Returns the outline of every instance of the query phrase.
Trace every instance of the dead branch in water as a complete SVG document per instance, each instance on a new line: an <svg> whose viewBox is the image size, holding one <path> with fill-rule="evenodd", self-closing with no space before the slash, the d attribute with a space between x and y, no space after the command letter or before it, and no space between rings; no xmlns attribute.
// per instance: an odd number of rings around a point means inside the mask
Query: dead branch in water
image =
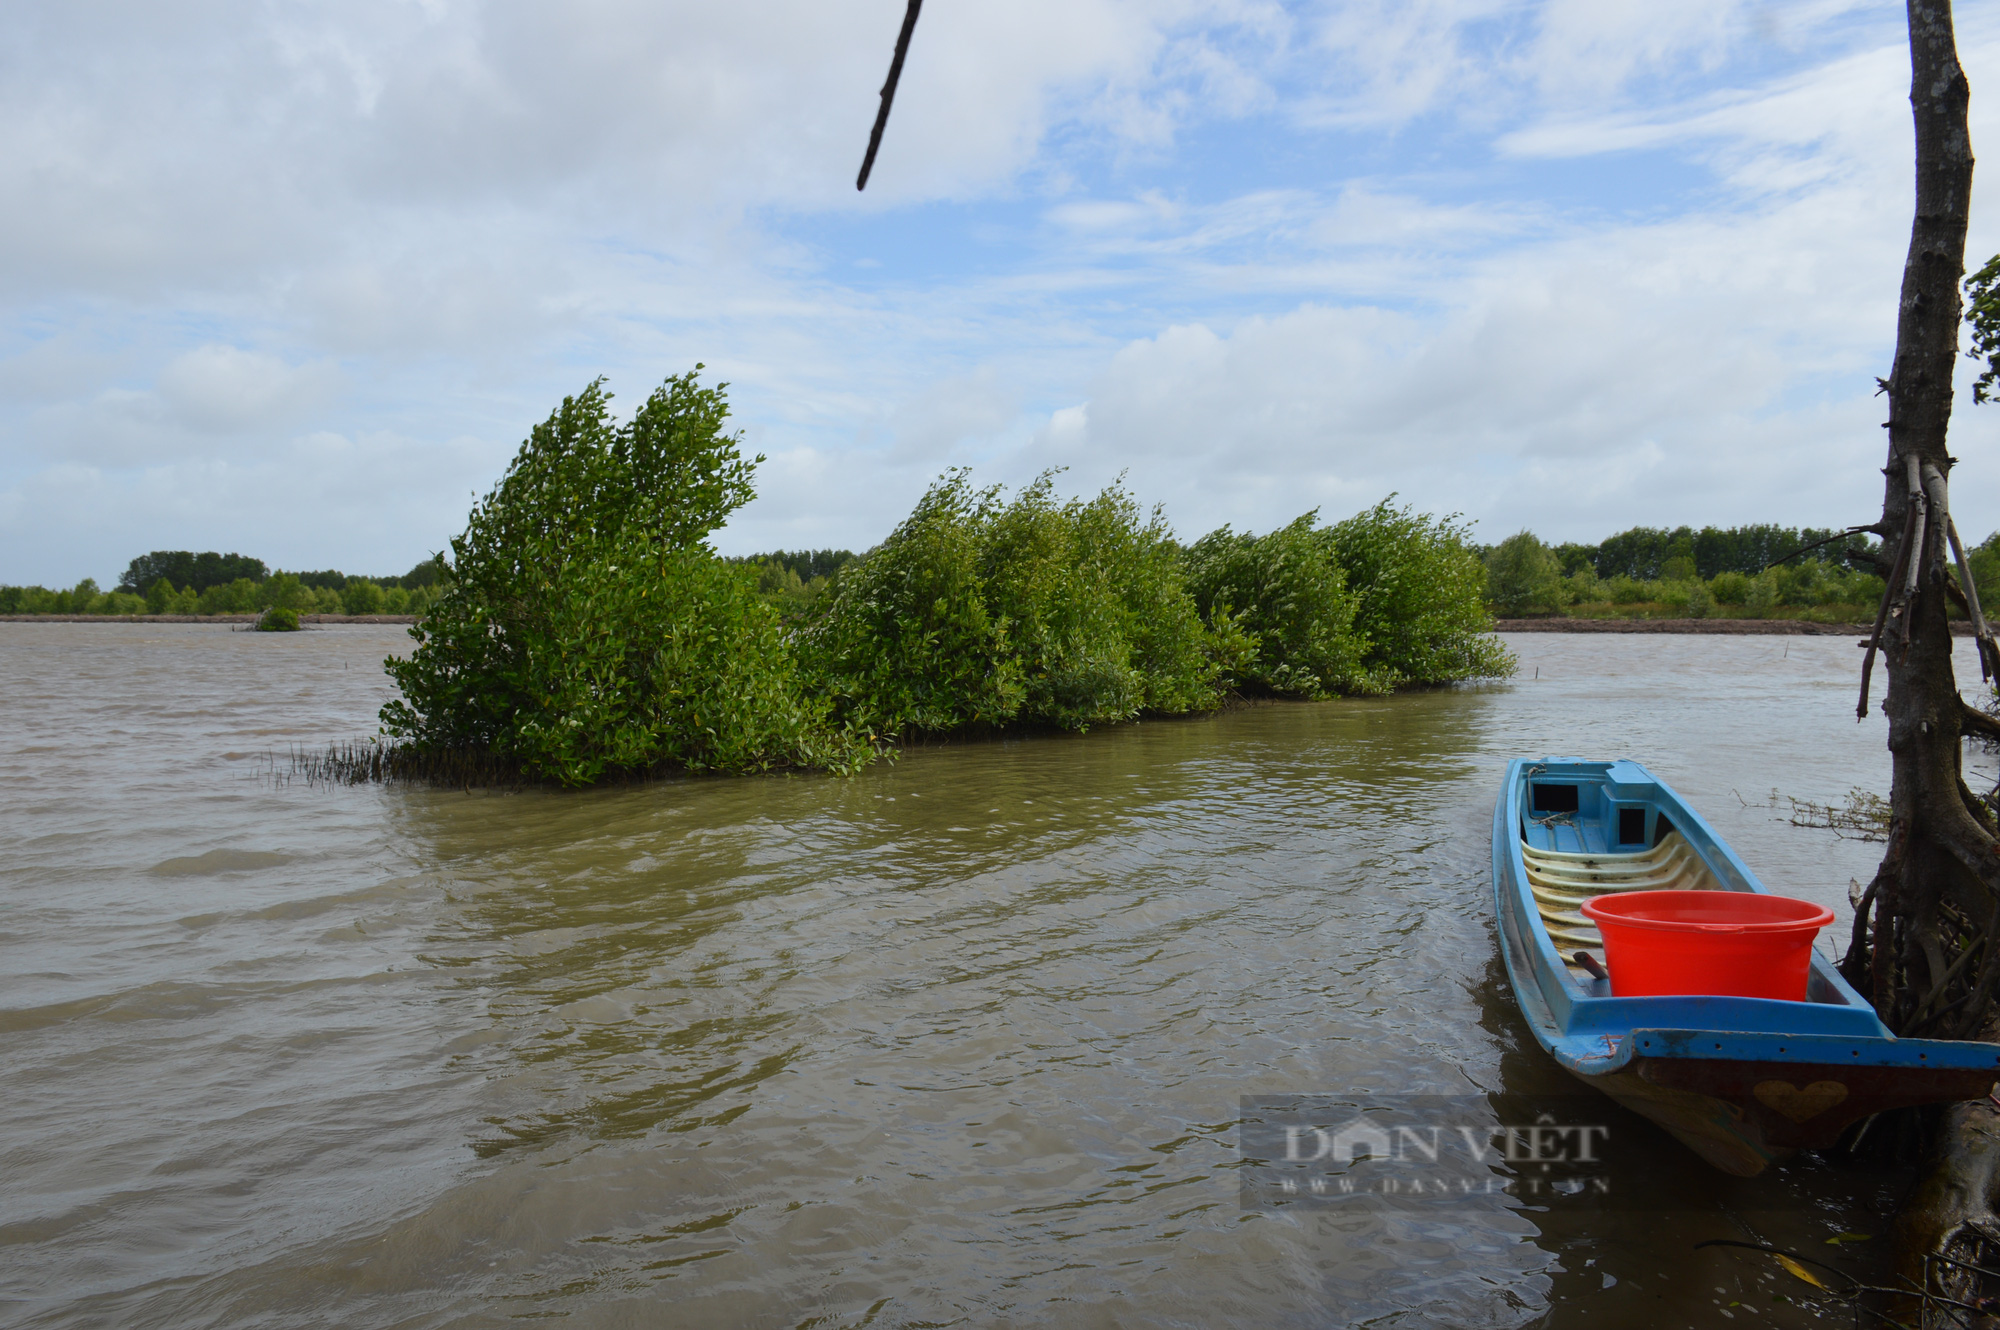
<svg viewBox="0 0 2000 1330"><path fill-rule="evenodd" d="M1836 836L1876 842L1887 841L1891 812L1890 802L1871 792L1856 787L1851 790L1844 805L1823 804L1787 796L1791 806L1790 825L1802 828L1832 830Z"/></svg>

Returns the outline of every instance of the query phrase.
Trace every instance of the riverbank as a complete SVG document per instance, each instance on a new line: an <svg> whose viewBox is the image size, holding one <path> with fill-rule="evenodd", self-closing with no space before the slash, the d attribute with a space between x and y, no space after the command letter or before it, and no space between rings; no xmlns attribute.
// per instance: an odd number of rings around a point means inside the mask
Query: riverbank
<svg viewBox="0 0 2000 1330"><path fill-rule="evenodd" d="M1494 631L1498 633L1583 633L1725 635L1837 636L1867 635L1870 625L1775 619L1616 619L1540 618L1496 620ZM1969 622L1953 621L1951 627L1954 636L1971 637L1973 632Z"/></svg>

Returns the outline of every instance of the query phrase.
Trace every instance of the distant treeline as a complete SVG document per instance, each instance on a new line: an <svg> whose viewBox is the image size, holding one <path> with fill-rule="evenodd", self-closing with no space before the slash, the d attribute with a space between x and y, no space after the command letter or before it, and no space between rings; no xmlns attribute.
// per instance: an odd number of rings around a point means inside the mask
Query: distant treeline
<svg viewBox="0 0 2000 1330"><path fill-rule="evenodd" d="M1856 571L1873 572L1874 541L1863 534L1843 534L1841 529L1789 528L1765 524L1722 529L1710 526L1698 530L1685 526L1672 529L1635 527L1595 545L1567 543L1552 547L1565 577L1587 567L1601 580L1624 576L1641 582L1696 577L1706 581L1728 572L1754 576L1770 566L1797 557Z"/></svg>
<svg viewBox="0 0 2000 1330"><path fill-rule="evenodd" d="M757 593L768 603L787 613L800 611L815 601L828 587L843 568L858 557L850 551L829 549L814 551L782 551L725 559L726 563L755 569Z"/></svg>
<svg viewBox="0 0 2000 1330"><path fill-rule="evenodd" d="M235 553L172 551L156 551L133 559L115 590L129 594L140 594L164 577L175 587L191 587L197 592L242 579L261 583L271 574L263 561Z"/></svg>
<svg viewBox="0 0 2000 1330"><path fill-rule="evenodd" d="M155 551L132 560L116 588L119 592L142 595L164 578L175 589L191 588L198 593L243 579L260 584L272 575L264 561L235 553L172 551ZM358 579L385 589L401 586L405 591L437 584L440 563L434 557L418 563L410 572L399 577L355 576L332 570L294 573L307 588L341 590Z"/></svg>
<svg viewBox="0 0 2000 1330"><path fill-rule="evenodd" d="M236 553L156 551L132 560L117 588L103 591L88 577L71 588L53 590L39 586L0 586L0 614L199 615L261 613L272 608L323 614L423 614L429 607L450 570L437 558L424 561L402 576L375 578L349 575L330 570L304 573L272 572L263 561Z"/></svg>
<svg viewBox="0 0 2000 1330"><path fill-rule="evenodd" d="M118 585L108 592L88 577L70 589L0 585L0 614L209 615L259 613L276 607L305 613L422 615L436 598L441 580L449 577L449 566L439 557L423 560L404 575L380 577L348 574L335 570L274 573L263 560L236 553L156 551L132 559ZM850 550L778 551L725 560L755 570L757 590L766 601L781 609L801 607L816 598L836 572L857 557Z"/></svg>
<svg viewBox="0 0 2000 1330"><path fill-rule="evenodd" d="M1485 550L1488 602L1502 616L1557 614L1584 617L1797 617L1836 621L1868 622L1879 603L1885 586L1878 567L1879 545L1862 535L1824 530L1756 526L1731 529L1634 529L1596 545L1547 545L1532 533L1523 531ZM1967 551L1967 561L1980 604L1990 614L2000 607L2000 532Z"/></svg>
<svg viewBox="0 0 2000 1330"><path fill-rule="evenodd" d="M814 551L777 551L765 554L759 554L732 561L765 567L773 565L796 576L802 583L829 577L857 556L848 550L825 549Z"/></svg>

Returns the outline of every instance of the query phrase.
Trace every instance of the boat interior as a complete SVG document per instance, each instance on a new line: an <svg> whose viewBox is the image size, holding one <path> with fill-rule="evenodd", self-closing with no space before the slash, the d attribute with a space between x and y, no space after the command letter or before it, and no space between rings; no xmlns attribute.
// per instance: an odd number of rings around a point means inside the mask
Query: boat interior
<svg viewBox="0 0 2000 1330"><path fill-rule="evenodd" d="M1632 784L1566 772L1541 780L1530 770L1522 806L1521 847L1526 874L1542 924L1574 981L1590 996L1610 996L1609 982L1575 961L1579 949L1602 961L1603 940L1597 926L1580 912L1583 901L1593 896L1644 890L1743 890L1722 880L1656 801L1657 786ZM1808 1001L1845 1002L1816 972L1808 981Z"/></svg>
<svg viewBox="0 0 2000 1330"><path fill-rule="evenodd" d="M1595 924L1581 913L1582 902L1589 897L1640 890L1719 890L1724 889L1686 840L1674 831L1651 849L1616 854L1545 851L1522 845L1527 875L1543 924L1559 948L1602 948L1602 938Z"/></svg>

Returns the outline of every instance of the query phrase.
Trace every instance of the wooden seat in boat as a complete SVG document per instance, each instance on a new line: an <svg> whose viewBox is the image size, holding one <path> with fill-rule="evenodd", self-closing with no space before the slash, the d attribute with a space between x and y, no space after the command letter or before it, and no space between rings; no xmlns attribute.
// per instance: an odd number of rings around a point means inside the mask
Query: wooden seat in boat
<svg viewBox="0 0 2000 1330"><path fill-rule="evenodd" d="M1602 938L1596 926L1580 911L1582 901L1593 896L1639 890L1719 890L1724 889L1686 840L1674 831L1648 850L1618 853L1586 853L1540 850L1524 843L1522 847L1529 882L1542 921L1557 949L1567 955L1569 947L1602 948Z"/></svg>

